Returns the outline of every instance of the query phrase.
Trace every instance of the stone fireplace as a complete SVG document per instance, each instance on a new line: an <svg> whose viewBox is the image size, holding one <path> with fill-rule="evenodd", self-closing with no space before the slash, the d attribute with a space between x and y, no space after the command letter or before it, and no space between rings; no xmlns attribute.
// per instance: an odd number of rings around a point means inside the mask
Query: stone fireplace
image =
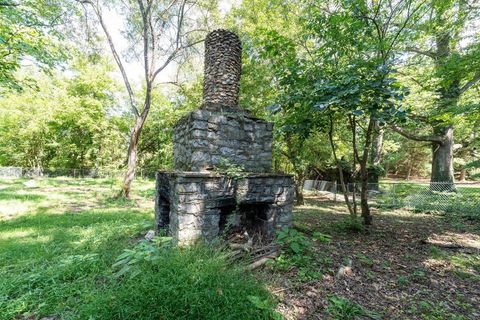
<svg viewBox="0 0 480 320"><path fill-rule="evenodd" d="M274 236L275 230L291 224L294 192L292 176L272 173L272 152L273 124L251 116L247 111L241 109L238 102L241 67L241 43L237 35L227 30L215 30L208 35L205 41L205 71L203 91L203 103L201 107L180 119L174 128L174 172L158 172L156 178L156 199L155 206L157 230L166 229L172 236L177 244L186 245L201 241L209 242L233 229L258 235L267 240ZM227 173L229 166L237 169Z"/></svg>

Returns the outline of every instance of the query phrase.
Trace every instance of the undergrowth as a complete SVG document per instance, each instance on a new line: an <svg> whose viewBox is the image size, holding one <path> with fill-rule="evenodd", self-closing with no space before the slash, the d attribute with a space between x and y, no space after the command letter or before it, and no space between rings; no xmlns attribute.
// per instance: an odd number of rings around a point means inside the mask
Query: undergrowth
<svg viewBox="0 0 480 320"><path fill-rule="evenodd" d="M37 179L35 187L26 187L21 180L2 182L7 187L0 190L0 208L11 208L13 215L0 223L0 319L39 319L46 317L57 319L271 319L279 316L273 310L275 302L264 288L239 266L233 266L227 262L221 252L204 247L181 249L170 247L168 239L158 237L156 242L139 241L148 229L153 228L153 203L148 203L149 188L154 188L153 182L143 182L133 188L141 198L135 198L146 203L144 209L135 205L110 200L113 191L89 180L81 185L78 180ZM18 214L13 210L20 200L25 209ZM43 198L26 197L33 190ZM43 188L55 185L57 189L53 192Z"/></svg>

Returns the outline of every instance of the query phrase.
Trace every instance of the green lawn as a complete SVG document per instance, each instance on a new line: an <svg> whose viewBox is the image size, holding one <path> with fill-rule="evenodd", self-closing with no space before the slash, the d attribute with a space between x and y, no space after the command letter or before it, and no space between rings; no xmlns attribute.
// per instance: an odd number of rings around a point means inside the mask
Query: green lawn
<svg viewBox="0 0 480 320"><path fill-rule="evenodd" d="M204 248L181 250L147 244L141 240L146 231L153 228L154 217L153 210L154 181L136 181L133 188L134 196L132 201L111 200L119 186L110 180L97 179L44 178L35 180L19 179L0 179L0 319L38 319L51 316L55 319L267 319L272 317L273 300L266 290L254 281L251 275L226 263L221 253ZM117 276L119 269L112 266L127 247L131 249L129 266L125 275Z"/></svg>

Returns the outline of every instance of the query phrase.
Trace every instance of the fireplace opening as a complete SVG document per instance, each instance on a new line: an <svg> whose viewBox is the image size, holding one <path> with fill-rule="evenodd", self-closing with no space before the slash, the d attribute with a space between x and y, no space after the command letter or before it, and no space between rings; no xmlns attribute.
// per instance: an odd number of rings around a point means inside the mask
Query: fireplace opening
<svg viewBox="0 0 480 320"><path fill-rule="evenodd" d="M232 227L233 227L231 219L233 214L235 213L236 206L234 204L230 204L220 208L219 227L219 234L223 234L227 232L231 231Z"/></svg>
<svg viewBox="0 0 480 320"><path fill-rule="evenodd" d="M267 235L267 225L268 219L267 214L269 207L269 205L265 203L250 203L246 204L239 204L239 211L242 221L242 225L251 236L256 235L262 237Z"/></svg>
<svg viewBox="0 0 480 320"><path fill-rule="evenodd" d="M158 203L157 203L156 207L158 211L156 215L157 217L157 228L164 228L168 226L170 222L170 203L168 199L166 197L162 196L158 196L157 199Z"/></svg>

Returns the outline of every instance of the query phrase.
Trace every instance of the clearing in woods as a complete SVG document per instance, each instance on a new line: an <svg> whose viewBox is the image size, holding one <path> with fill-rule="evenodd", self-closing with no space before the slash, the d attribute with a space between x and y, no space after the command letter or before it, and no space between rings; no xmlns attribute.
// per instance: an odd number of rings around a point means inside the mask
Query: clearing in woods
<svg viewBox="0 0 480 320"><path fill-rule="evenodd" d="M93 179L43 178L34 180L18 179L0 180L0 319L31 319L44 317L73 319L87 317L127 319L133 317L145 319L159 317L170 318L251 319L280 318L279 313L288 319L352 319L359 317L378 319L478 319L480 315L480 228L478 222L457 217L418 213L402 210L385 210L375 212L373 228L365 232L360 225L350 223L342 205L314 195L307 196L307 204L294 209L295 230L286 231L284 247L279 257L251 275L235 271L220 257L209 252L167 253L168 259L155 269L144 265L140 276L117 278L113 266L124 249L134 248L153 225L154 181L136 181L134 198L130 201L118 201L111 198L117 187L111 180Z"/></svg>

